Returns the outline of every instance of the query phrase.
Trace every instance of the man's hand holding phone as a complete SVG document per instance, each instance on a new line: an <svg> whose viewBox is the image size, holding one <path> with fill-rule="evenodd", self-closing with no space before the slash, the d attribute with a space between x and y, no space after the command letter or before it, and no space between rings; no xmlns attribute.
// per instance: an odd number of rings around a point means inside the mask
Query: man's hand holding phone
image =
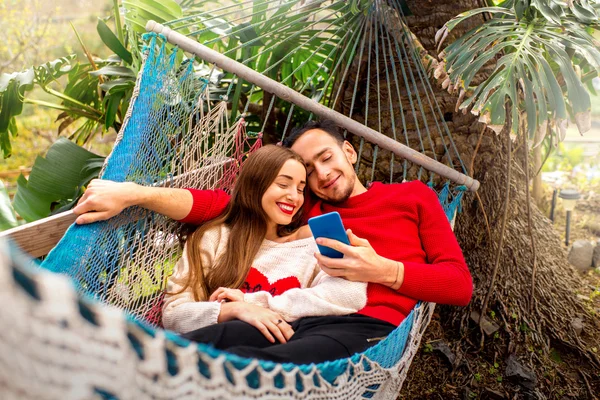
<svg viewBox="0 0 600 400"><path fill-rule="evenodd" d="M404 265L400 262L387 259L378 255L367 240L357 236L349 229L344 232L348 242L337 240L340 236L338 227L335 234L336 239L319 234L319 228L314 229L310 219L309 224L321 252L315 254L319 267L330 276L342 277L351 281L380 283L396 290L401 286L404 278ZM323 254L322 248L330 249L342 255L334 258Z"/></svg>

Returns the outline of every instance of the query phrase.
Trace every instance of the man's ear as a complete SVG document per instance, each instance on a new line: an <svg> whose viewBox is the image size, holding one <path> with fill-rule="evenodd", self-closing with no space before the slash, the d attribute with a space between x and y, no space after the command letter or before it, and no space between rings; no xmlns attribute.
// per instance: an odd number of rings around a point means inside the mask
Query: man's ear
<svg viewBox="0 0 600 400"><path fill-rule="evenodd" d="M357 161L357 154L353 146L349 142L345 140L342 146L342 150L343 150L346 156L346 157L351 164L355 164Z"/></svg>

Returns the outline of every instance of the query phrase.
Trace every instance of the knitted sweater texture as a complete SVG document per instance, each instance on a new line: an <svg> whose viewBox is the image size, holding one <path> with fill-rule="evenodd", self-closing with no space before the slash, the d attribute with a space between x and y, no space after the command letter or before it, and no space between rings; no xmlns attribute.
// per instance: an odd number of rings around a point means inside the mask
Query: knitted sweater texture
<svg viewBox="0 0 600 400"><path fill-rule="evenodd" d="M288 322L305 316L344 315L353 313L364 307L366 303L367 284L331 277L318 269L314 255L317 249L314 239L310 238L280 243L264 239L241 289L244 293L244 301L276 311ZM217 323L221 305L219 302L195 301L190 287L181 293L166 295L163 307L163 324L165 328L181 333L185 333L206 326ZM201 242L204 271L207 274L214 263L226 250L230 229L223 225L205 232ZM190 268L186 248L167 284L167 293L177 293L183 288Z"/></svg>

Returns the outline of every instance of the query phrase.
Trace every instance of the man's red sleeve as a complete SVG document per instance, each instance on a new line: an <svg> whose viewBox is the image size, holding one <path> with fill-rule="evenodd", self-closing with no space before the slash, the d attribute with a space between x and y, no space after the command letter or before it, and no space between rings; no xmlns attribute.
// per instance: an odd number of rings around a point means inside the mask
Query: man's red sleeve
<svg viewBox="0 0 600 400"><path fill-rule="evenodd" d="M229 202L230 196L224 191L219 189L215 190L209 190L187 189L193 195L193 202L192 207L187 216L179 221L180 222L199 225L205 222L215 218L222 213Z"/></svg>
<svg viewBox="0 0 600 400"><path fill-rule="evenodd" d="M435 193L425 185L419 185L421 201L418 206L419 222L419 235L427 257L427 263L409 262L404 262L404 280L399 292L412 298L443 304L464 306L468 304L471 298L473 290L472 278L459 245Z"/></svg>

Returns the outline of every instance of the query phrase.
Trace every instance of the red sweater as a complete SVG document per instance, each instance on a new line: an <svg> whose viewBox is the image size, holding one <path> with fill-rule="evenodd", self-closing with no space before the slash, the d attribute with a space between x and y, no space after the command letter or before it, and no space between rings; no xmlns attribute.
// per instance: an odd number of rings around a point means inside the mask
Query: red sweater
<svg viewBox="0 0 600 400"><path fill-rule="evenodd" d="M335 211L339 212L345 227L352 230L358 237L367 239L378 254L386 258L402 262L404 266L404 280L402 286L396 291L379 284L369 283L367 289L367 304L359 313L398 325L413 309L418 300L462 306L467 305L472 295L472 279L460 248L434 191L418 180L400 184L373 183L367 192L350 198L341 204L332 205L313 198L305 202L305 219L325 213ZM194 204L188 216L180 221L199 224L215 217L221 213L229 200L229 196L221 190L211 191L189 189L194 198Z"/></svg>

